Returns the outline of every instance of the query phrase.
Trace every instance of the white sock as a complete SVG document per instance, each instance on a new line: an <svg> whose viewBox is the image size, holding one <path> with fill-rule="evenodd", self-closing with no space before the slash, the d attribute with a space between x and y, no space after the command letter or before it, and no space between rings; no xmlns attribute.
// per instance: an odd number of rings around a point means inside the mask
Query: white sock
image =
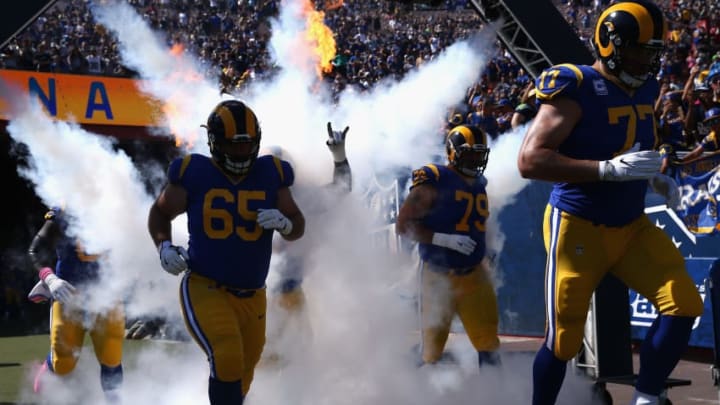
<svg viewBox="0 0 720 405"><path fill-rule="evenodd" d="M647 394L640 392L635 389L633 397L629 405L658 405L659 403L658 396Z"/></svg>

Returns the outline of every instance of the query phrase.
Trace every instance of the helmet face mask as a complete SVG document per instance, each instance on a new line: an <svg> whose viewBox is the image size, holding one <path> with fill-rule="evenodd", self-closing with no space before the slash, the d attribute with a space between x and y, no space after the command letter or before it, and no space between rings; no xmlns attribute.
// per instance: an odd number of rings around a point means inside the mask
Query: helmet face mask
<svg viewBox="0 0 720 405"><path fill-rule="evenodd" d="M487 136L480 128L473 126L459 126L452 129L448 134L446 141L446 150L449 163L454 167L462 174L469 177L477 177L483 174L488 162L489 154L490 150L487 146Z"/></svg>
<svg viewBox="0 0 720 405"><path fill-rule="evenodd" d="M654 76L658 70L660 65L660 57L662 53L662 49L637 45L631 45L621 49L619 59L622 67L619 73L621 81L633 87L639 87L647 80ZM635 85L629 84L634 82Z"/></svg>
<svg viewBox="0 0 720 405"><path fill-rule="evenodd" d="M258 154L259 144L251 140L241 141L226 141L221 139L218 143L216 140L215 146L210 148L216 151L213 156L223 168L233 175L246 175L254 163Z"/></svg>
<svg viewBox="0 0 720 405"><path fill-rule="evenodd" d="M258 156L261 136L261 132L257 118L252 110L242 102L235 100L226 100L217 105L209 116L205 127L208 132L208 145L213 159L229 174L237 176L244 176L249 173Z"/></svg>
<svg viewBox="0 0 720 405"><path fill-rule="evenodd" d="M662 12L655 4L644 0L620 1L607 8L598 19L592 41L593 47L597 57L605 67L625 85L631 88L639 88L649 79L656 75L660 67L660 57L663 50L667 29Z"/></svg>

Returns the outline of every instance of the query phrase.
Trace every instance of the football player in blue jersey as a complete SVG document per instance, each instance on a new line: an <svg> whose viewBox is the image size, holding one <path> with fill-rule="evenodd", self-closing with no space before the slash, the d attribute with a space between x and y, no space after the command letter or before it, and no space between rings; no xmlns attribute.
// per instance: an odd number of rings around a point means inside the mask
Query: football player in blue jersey
<svg viewBox="0 0 720 405"><path fill-rule="evenodd" d="M268 334L268 343L263 354L263 360L272 363L284 362L281 346L291 341L295 344L307 341L311 334L311 326L306 310L306 299L302 284L307 271L306 265L308 254L315 247L323 243L318 240L322 235L306 235L301 241L290 243L276 237L273 245L275 258L283 257L273 266L278 277L270 292L270 308ZM297 183L291 189L298 203L303 206L309 223L326 215L342 196L350 192L352 188L352 174L349 162L346 156L345 143L349 129L348 125L341 131L332 129L332 124L328 121L327 126L328 137L325 142L332 155L333 161L332 181L322 186L313 186ZM289 152L278 146L271 146L261 151L261 155L272 155L283 160L292 162Z"/></svg>
<svg viewBox="0 0 720 405"><path fill-rule="evenodd" d="M488 162L489 152L486 134L477 126L461 125L450 130L446 138L447 165L428 164L412 172L412 184L408 195L400 209L396 225L398 234L418 242L421 264L420 287L421 355L423 364L434 364L440 360L449 335L452 319L457 314L461 320L468 337L478 354L479 366L500 362L496 352L499 346L497 302L492 281L484 264L486 223L489 213L489 205L484 183L480 178Z"/></svg>
<svg viewBox="0 0 720 405"><path fill-rule="evenodd" d="M28 252L31 260L38 273L41 280L30 293L29 298L36 303L49 298L51 303L50 322L50 352L35 376L33 388L35 392L42 392L42 382L47 371L61 376L71 373L76 366L86 333L90 335L97 359L100 364L100 374L101 386L109 403L120 403L119 389L123 379L123 372L121 362L125 323L123 306L120 302L110 310L96 313L83 307L84 293L90 290L98 279L99 273L98 256L86 253L76 238L68 235L68 222L67 217L60 208L53 208L45 214L45 223L34 237Z"/></svg>
<svg viewBox="0 0 720 405"><path fill-rule="evenodd" d="M302 285L305 274L304 263L309 248L307 235L297 243L289 243L276 235L273 242L273 252L282 255L282 260L278 261L274 268L279 277L270 288L269 307L271 314L268 322L267 341L263 354L263 359L271 363L277 363L281 357L278 346L285 336L292 336L293 341L302 340L303 336L309 335L309 321L305 314L306 300ZM306 200L308 205L315 207L308 214L326 212L340 196L351 191L352 185L351 169L346 156L345 141L349 130L347 126L341 131L332 129L332 124L328 121L327 126L328 137L325 142L332 155L334 163L331 182L321 187L309 187L296 183L292 188L295 199L301 203ZM156 317L142 317L131 324L126 332L126 339L139 340L160 334L162 329L172 325L162 318ZM295 167L289 152L282 147L274 145L261 149L260 155L270 155L286 161ZM299 327L293 329L291 325Z"/></svg>
<svg viewBox="0 0 720 405"><path fill-rule="evenodd" d="M654 225L643 212L648 180L664 183L666 190L678 189L667 176L657 176L661 163L660 154L654 150L659 140L652 108L660 90L655 76L666 36L666 26L662 12L654 3L639 0L618 2L605 9L598 18L593 38L596 60L592 66L563 64L546 69L536 80L537 96L541 103L538 113L526 134L518 156L518 166L522 177L554 182L544 220L545 247L548 252L545 283L547 327L544 343L536 355L533 368L533 405L554 404L566 373L566 362L575 356L581 347L588 308L594 290L605 275L610 272L654 304L659 314L648 331L640 350L640 367L632 404L656 404L668 377L686 348L694 318L702 314L703 305L695 284L686 271L683 257L666 233Z"/></svg>
<svg viewBox="0 0 720 405"><path fill-rule="evenodd" d="M188 331L207 356L210 369L208 395L212 405L241 404L248 392L265 343L266 313L266 281L271 257L273 233L277 230L285 240L296 240L304 234L305 220L289 189L295 178L290 163L271 156L258 156L261 138L261 128L255 113L242 101L225 99L214 108L207 119L208 143L211 157L194 153L174 160L168 168L168 182L150 209L148 221L149 232L158 249L162 268L174 276L184 272L180 288L181 308ZM172 243L171 221L182 213L187 213L189 241L187 250Z"/></svg>

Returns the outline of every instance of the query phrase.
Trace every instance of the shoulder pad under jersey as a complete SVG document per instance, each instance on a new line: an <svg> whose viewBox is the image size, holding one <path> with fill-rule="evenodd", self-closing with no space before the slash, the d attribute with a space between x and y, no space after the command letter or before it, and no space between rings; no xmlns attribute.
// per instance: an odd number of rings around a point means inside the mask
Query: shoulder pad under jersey
<svg viewBox="0 0 720 405"><path fill-rule="evenodd" d="M536 97L539 102L550 100L559 97L566 97L575 98L583 80L583 74L581 70L578 66L571 64L561 64L550 67L544 70L542 74L536 79Z"/></svg>
<svg viewBox="0 0 720 405"><path fill-rule="evenodd" d="M439 179L440 174L438 169L436 165L432 164L428 164L412 172L412 182L411 189L419 185L424 184L435 184Z"/></svg>
<svg viewBox="0 0 720 405"><path fill-rule="evenodd" d="M280 179L281 186L285 187L289 187L293 185L294 181L294 170L289 162L281 159L275 156L271 156L271 157L279 175Z"/></svg>
<svg viewBox="0 0 720 405"><path fill-rule="evenodd" d="M179 184L193 156L194 155L190 154L183 157L177 158L172 161L169 166L167 176L170 184Z"/></svg>

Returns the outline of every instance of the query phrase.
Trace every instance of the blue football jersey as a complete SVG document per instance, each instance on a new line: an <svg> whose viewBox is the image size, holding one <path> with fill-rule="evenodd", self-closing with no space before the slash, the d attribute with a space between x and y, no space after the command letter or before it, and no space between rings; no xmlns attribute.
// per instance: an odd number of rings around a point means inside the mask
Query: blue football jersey
<svg viewBox="0 0 720 405"><path fill-rule="evenodd" d="M55 222L59 228L62 234L56 245L56 251L57 259L55 269L55 274L59 277L75 285L83 282L96 280L98 275L98 255L90 254L86 252L78 240L67 233L69 225L65 216L60 208L53 208L45 214L45 219Z"/></svg>
<svg viewBox="0 0 720 405"><path fill-rule="evenodd" d="M450 249L431 244L419 243L419 253L422 260L435 265L450 268L464 268L473 266L479 263L485 255L485 228L489 210L487 195L483 183L478 181L470 185L457 173L445 166L438 166L430 164L412 172L412 188L424 184L429 184L437 190L437 198L431 210L422 220L422 225L435 232L468 235L477 243L475 250L469 256Z"/></svg>
<svg viewBox="0 0 720 405"><path fill-rule="evenodd" d="M641 150L652 150L659 142L653 105L660 89L656 80L650 80L630 95L590 66L563 64L546 69L536 80L537 98L540 103L560 97L567 97L576 101L582 109L582 117L565 141L559 146L559 152L574 159L607 160L625 152L639 142ZM597 224L612 226L626 225L643 214L647 180L634 181L614 182L603 181L580 183L556 183L550 197L550 204L562 210Z"/></svg>
<svg viewBox="0 0 720 405"><path fill-rule="evenodd" d="M170 164L168 175L170 183L180 185L187 190L187 209L189 244L189 266L191 271L212 279L224 285L237 288L250 289L262 288L265 284L272 252L272 230L265 230L256 222L258 210L277 208L278 190L293 185L294 173L289 163L271 156L258 157L250 173L240 180L233 180L209 157L197 154L176 159Z"/></svg>

